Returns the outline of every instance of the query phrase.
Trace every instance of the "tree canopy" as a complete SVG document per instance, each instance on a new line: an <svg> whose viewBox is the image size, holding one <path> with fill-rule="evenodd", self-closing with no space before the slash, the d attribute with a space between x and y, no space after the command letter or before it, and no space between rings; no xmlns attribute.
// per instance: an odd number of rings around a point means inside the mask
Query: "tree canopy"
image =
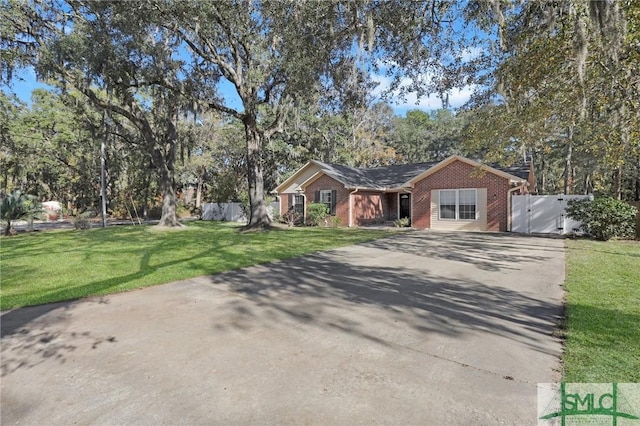
<svg viewBox="0 0 640 426"><path fill-rule="evenodd" d="M183 188L196 186L196 205L204 198L244 200L249 204L249 228L269 227L265 192L310 158L365 167L404 162L437 161L457 152L488 161L508 163L529 153L535 159L539 192L605 192L621 198L640 198L640 56L640 8L637 2L528 2L488 0L467 2L350 0L329 2L228 0L223 2L139 0L133 3L107 0L7 0L0 5L0 45L2 49L0 76L6 84L20 67L33 67L40 78L57 88L56 93L36 92L29 106L4 93L0 99L2 188L5 193L17 188L46 197L64 198L77 209L93 205L98 198L95 177L99 143L107 141L107 181L114 211L126 204L147 211L157 192L161 199L161 224L175 226ZM468 104L458 112L413 110L398 118L386 101L411 93L439 95L447 106L448 90L465 85L478 89ZM375 85L382 80L388 83L385 91Z"/></svg>
<svg viewBox="0 0 640 426"><path fill-rule="evenodd" d="M555 162L560 165L562 185L548 188L545 181L541 182L541 190L561 190L566 193L604 191L622 198L624 192L640 187L638 183L640 111L639 49L640 41L637 27L638 3L631 1L561 2L490 2L498 30L498 53L490 59L495 66L482 79L486 83L484 103L476 104L476 119L470 122L468 137L472 145L485 150L492 159L514 158L524 151L533 153L539 165L544 167L539 174L543 178L553 173L547 166Z"/></svg>

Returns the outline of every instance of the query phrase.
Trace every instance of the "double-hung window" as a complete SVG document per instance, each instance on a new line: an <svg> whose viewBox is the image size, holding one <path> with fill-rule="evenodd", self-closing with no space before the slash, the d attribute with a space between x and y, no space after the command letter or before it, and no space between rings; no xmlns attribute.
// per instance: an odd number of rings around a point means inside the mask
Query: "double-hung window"
<svg viewBox="0 0 640 426"><path fill-rule="evenodd" d="M330 190L321 190L320 193L320 198L319 202L323 204L327 207L327 212L331 213L332 209L333 200L332 197L332 191Z"/></svg>
<svg viewBox="0 0 640 426"><path fill-rule="evenodd" d="M293 206L294 212L300 214L302 217L304 214L305 200L304 195L297 195L297 193L294 197L293 202L294 200Z"/></svg>
<svg viewBox="0 0 640 426"><path fill-rule="evenodd" d="M456 190L441 190L439 198L440 202L440 219L456 219L457 215L456 214Z"/></svg>
<svg viewBox="0 0 640 426"><path fill-rule="evenodd" d="M476 200L476 189L459 189L458 192L458 219L463 220L475 220L476 218L477 203Z"/></svg>
<svg viewBox="0 0 640 426"><path fill-rule="evenodd" d="M327 208L327 212L332 215L336 214L335 213L336 207L336 194L337 194L336 190L315 190L315 202L324 204Z"/></svg>
<svg viewBox="0 0 640 426"><path fill-rule="evenodd" d="M477 189L458 189L454 190L439 190L439 219L460 220L476 220L477 216Z"/></svg>

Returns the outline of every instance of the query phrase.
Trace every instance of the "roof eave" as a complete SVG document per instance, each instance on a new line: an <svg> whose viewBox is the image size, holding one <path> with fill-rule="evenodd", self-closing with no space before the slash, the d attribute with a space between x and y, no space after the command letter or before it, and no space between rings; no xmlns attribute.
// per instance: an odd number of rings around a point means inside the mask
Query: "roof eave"
<svg viewBox="0 0 640 426"><path fill-rule="evenodd" d="M346 186L345 184L345 189L352 191L354 190L363 191L381 192L385 192L387 188L378 188L362 186Z"/></svg>
<svg viewBox="0 0 640 426"><path fill-rule="evenodd" d="M404 184L403 185L390 187L384 189L385 192L394 192L392 193L398 192L402 192L411 191L412 187L413 186L411 186Z"/></svg>
<svg viewBox="0 0 640 426"><path fill-rule="evenodd" d="M276 194L280 193L282 189L291 184L290 180L292 180L311 164L318 166L314 160L310 160L312 161L309 161L288 178L271 191L271 193L276 193Z"/></svg>

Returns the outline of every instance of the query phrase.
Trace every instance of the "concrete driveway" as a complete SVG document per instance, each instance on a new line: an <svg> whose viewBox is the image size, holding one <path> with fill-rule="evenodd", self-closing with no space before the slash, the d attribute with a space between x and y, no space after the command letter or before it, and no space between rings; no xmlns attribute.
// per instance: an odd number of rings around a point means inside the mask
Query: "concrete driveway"
<svg viewBox="0 0 640 426"><path fill-rule="evenodd" d="M383 240L241 270L111 296L2 312L1 321L2 341L1 424L466 424L534 424L536 420L536 383L557 380L561 345L552 335L561 310L564 275L564 245L563 240L483 233L411 232Z"/></svg>

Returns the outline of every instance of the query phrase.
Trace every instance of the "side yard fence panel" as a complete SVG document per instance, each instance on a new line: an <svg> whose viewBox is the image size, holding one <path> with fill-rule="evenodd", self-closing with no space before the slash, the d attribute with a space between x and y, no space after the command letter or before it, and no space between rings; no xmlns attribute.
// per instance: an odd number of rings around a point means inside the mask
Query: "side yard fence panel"
<svg viewBox="0 0 640 426"><path fill-rule="evenodd" d="M512 232L531 234L533 233L552 234L565 234L577 231L581 223L569 218L566 213L566 210L569 200L578 199L593 199L593 195L535 195L527 194L525 195L514 195L512 198L512 228Z"/></svg>
<svg viewBox="0 0 640 426"><path fill-rule="evenodd" d="M202 206L202 211L201 220L216 220L234 222L247 222L248 218L248 207L242 203L204 203ZM279 203L276 202L267 204L267 212L270 218L273 219L274 215L279 213Z"/></svg>

